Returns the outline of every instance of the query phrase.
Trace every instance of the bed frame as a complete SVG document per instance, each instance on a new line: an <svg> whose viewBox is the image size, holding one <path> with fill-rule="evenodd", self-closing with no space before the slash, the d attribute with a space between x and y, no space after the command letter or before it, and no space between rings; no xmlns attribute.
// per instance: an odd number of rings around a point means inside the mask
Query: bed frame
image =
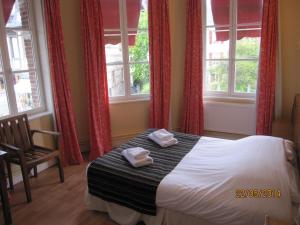
<svg viewBox="0 0 300 225"><path fill-rule="evenodd" d="M295 144L297 157L298 170L300 174L300 94L296 94L294 100L293 108L292 113L292 117L293 135L293 140Z"/></svg>
<svg viewBox="0 0 300 225"><path fill-rule="evenodd" d="M294 101L293 109L292 114L292 126L293 138L292 138L295 144L297 150L296 152L298 160L298 168L300 172L300 94L296 94ZM86 202L88 209L93 210L105 212L109 212L109 210L114 211L108 208L105 201L102 200L97 197L90 195L86 191ZM208 221L198 219L194 221L192 217L186 216L185 214L176 212L171 210L169 213L169 219L174 219L171 221L178 222L182 222L182 224L186 224L190 222L195 225L202 224L211 225L211 223L207 222ZM139 218L142 220L150 221L154 222L155 221L151 219L156 218L154 217L146 215L141 215L143 216ZM123 214L125 218L130 212L125 210ZM116 209L119 214L119 209ZM138 217L140 216L138 215L134 215ZM116 218L116 214L114 219L115 220ZM158 215L160 215L159 212Z"/></svg>

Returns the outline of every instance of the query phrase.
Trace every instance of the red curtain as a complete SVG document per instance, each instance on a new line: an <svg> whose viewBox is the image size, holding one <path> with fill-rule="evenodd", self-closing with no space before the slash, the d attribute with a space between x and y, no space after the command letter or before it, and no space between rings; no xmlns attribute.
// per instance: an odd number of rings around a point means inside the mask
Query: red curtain
<svg viewBox="0 0 300 225"><path fill-rule="evenodd" d="M5 23L7 23L11 13L13 7L15 2L15 0L2 0L2 2L4 17Z"/></svg>
<svg viewBox="0 0 300 225"><path fill-rule="evenodd" d="M85 73L89 103L89 113L90 141L91 145L89 159L93 160L111 150L111 133L109 109L109 101L106 68L105 50L104 43L104 39L101 9L101 4L99 0L81 0L81 20L82 38L84 51Z"/></svg>
<svg viewBox="0 0 300 225"><path fill-rule="evenodd" d="M60 10L60 0L44 0L44 7L47 36L51 75L53 96L56 120L58 129L61 133L60 143L60 147L62 159L64 165L73 164L79 164L83 161L77 137L76 125L71 100L71 95L70 86L68 78L69 75L67 65L66 57L64 49L64 43L61 19Z"/></svg>
<svg viewBox="0 0 300 225"><path fill-rule="evenodd" d="M186 42L185 65L185 70L184 93L184 106L183 110L182 131L188 133L199 135L203 135L203 88L202 81L203 77L202 64L202 31L201 0L187 0L186 23Z"/></svg>
<svg viewBox="0 0 300 225"><path fill-rule="evenodd" d="M244 25L242 30L237 30L237 39L239 40L245 37L260 37L260 31L258 30L261 19L262 9L262 0L237 0L237 24L239 29L239 25ZM211 0L211 5L213 20L215 26L223 26L223 28L216 28L216 31L220 31L226 29L226 25L228 27L230 23L230 0ZM225 41L229 40L229 32L217 32L216 37L217 41ZM257 25L246 26L246 24L259 24Z"/></svg>
<svg viewBox="0 0 300 225"><path fill-rule="evenodd" d="M169 128L170 96L171 74L170 61L170 57L171 53L170 46L169 15L168 6L168 0L148 0L149 26L149 51L150 55L149 60L151 73L150 71L151 96L150 107L150 127L157 128Z"/></svg>
<svg viewBox="0 0 300 225"><path fill-rule="evenodd" d="M274 114L275 98L276 65L277 56L278 38L278 0L264 0L263 6L263 10L261 38L260 54L259 75L258 79L257 114L257 120L256 133L263 135L271 135L272 129L272 123Z"/></svg>

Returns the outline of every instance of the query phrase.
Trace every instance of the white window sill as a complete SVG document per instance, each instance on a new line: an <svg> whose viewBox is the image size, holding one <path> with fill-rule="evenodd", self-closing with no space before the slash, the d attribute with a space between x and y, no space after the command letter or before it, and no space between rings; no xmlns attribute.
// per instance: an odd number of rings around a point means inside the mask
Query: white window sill
<svg viewBox="0 0 300 225"><path fill-rule="evenodd" d="M49 111L45 111L45 110L41 108L42 109L37 109L35 112L34 110L30 111L19 112L18 114L11 114L4 116L0 117L0 120L5 119L19 115L23 114L27 114L29 122L31 120L32 120L45 116L50 115L54 114L53 113Z"/></svg>
<svg viewBox="0 0 300 225"><path fill-rule="evenodd" d="M204 96L204 102L208 102L225 103L243 104L256 104L256 100L255 98L251 98L235 97L217 96Z"/></svg>
<svg viewBox="0 0 300 225"><path fill-rule="evenodd" d="M150 101L150 96L145 97L141 98L127 99L129 98L125 99L112 99L112 97L109 101L110 106L111 105L116 104L123 104L137 102L141 102Z"/></svg>
<svg viewBox="0 0 300 225"><path fill-rule="evenodd" d="M48 111L44 111L44 112L37 113L29 115L28 114L28 119L29 121L37 119L45 116L52 115L53 113Z"/></svg>

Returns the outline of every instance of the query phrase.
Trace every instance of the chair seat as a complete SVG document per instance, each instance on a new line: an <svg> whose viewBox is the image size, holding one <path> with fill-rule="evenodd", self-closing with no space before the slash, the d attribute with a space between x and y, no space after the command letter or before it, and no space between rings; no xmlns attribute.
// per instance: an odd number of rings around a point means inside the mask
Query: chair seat
<svg viewBox="0 0 300 225"><path fill-rule="evenodd" d="M52 150L38 146L33 146L32 148L24 152L26 163L28 166L32 166L37 165L48 160L57 156L59 156L59 150ZM15 155L11 155L6 159L10 162L15 164L19 164L21 163L19 157Z"/></svg>

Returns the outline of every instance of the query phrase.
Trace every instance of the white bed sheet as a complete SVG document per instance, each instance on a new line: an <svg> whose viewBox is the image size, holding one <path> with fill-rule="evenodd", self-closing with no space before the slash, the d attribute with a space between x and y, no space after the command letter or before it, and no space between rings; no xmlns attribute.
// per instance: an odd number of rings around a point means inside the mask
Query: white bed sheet
<svg viewBox="0 0 300 225"><path fill-rule="evenodd" d="M85 196L85 201L88 209L108 213L111 219L121 225L136 225L140 221L144 221L146 225L216 225L204 220L204 219L168 209L157 207L157 216L152 216L140 213L132 209L125 207L121 206L117 204L105 201L100 198L90 195L87 190ZM298 208L295 204L293 207L293 217L297 225L299 225L298 212Z"/></svg>
<svg viewBox="0 0 300 225"><path fill-rule="evenodd" d="M287 220L292 220L292 209L290 189L291 182L289 178L290 171L287 166L282 143L283 139L270 137L257 136L235 141L225 140L221 139L202 137L192 150L184 158L172 172L163 179L158 188L156 201L158 208L158 213L155 217L139 213L127 208L113 203L109 203L86 193L86 202L89 209L108 212L111 218L120 224L125 225L134 225L137 221L142 220L148 225L162 224L167 225L181 225L185 224L210 225L222 225L233 224L250 225L263 224L265 214ZM258 188L266 189L270 188L280 190L282 195L280 198L259 199L257 198L235 199L235 189L243 189ZM260 158L264 158L263 162Z"/></svg>
<svg viewBox="0 0 300 225"><path fill-rule="evenodd" d="M121 225L136 225L140 221L144 221L146 225L215 225L204 220L200 218L189 215L179 212L159 207L157 209L157 215L153 216L145 214L140 213L132 209L110 202L108 202L90 194L86 190L85 197L85 201L88 209L108 213L111 219L117 223Z"/></svg>

